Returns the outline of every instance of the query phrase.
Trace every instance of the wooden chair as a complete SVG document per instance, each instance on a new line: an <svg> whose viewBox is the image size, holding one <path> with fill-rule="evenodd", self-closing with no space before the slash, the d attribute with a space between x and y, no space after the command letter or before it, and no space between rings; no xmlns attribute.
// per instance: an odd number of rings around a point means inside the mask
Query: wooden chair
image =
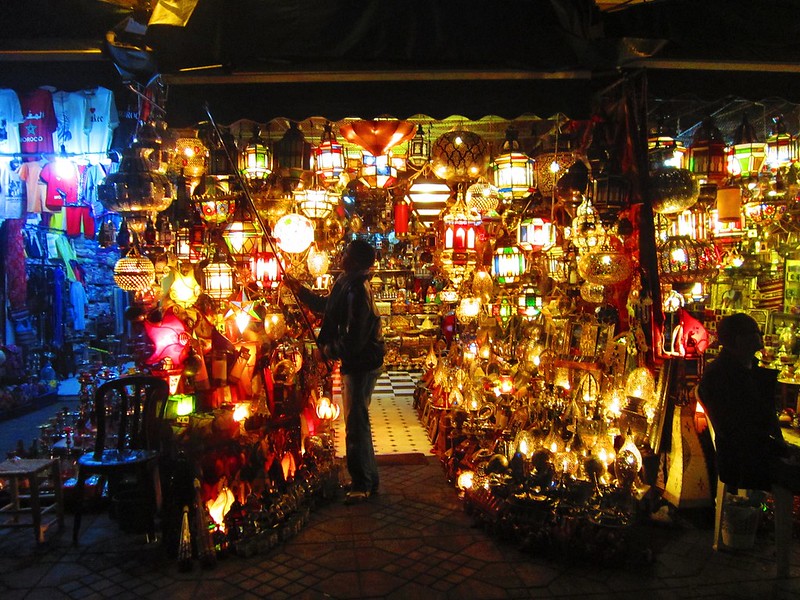
<svg viewBox="0 0 800 600"><path fill-rule="evenodd" d="M778 577L787 577L790 573L790 559L792 535L793 499L793 493L788 489L773 485L770 491L773 497L776 550L776 573ZM722 540L722 521L725 499L730 490L727 484L717 477L715 504L715 520L714 527L713 548L716 552L724 547ZM716 453L716 443L714 427L709 414L705 412L712 442ZM695 396L702 407L701 403L695 387ZM740 489L739 493L744 495L745 491Z"/></svg>
<svg viewBox="0 0 800 600"><path fill-rule="evenodd" d="M143 375L133 375L106 382L97 389L94 400L94 412L96 435L93 451L80 456L77 462L77 499L73 529L73 544L78 543L83 507L84 485L89 476L94 474L102 476L108 483L109 495L112 499L117 495L126 477L135 476L137 492L143 492L146 504L147 533L150 540L155 539L155 516L160 507L161 497L159 466L161 424L166 406L169 385L161 378Z"/></svg>

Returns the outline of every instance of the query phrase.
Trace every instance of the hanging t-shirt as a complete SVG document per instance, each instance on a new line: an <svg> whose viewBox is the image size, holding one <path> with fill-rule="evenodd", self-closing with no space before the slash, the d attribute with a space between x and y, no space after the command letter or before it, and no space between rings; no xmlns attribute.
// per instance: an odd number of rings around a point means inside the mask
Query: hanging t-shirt
<svg viewBox="0 0 800 600"><path fill-rule="evenodd" d="M47 186L44 198L44 204L46 209L57 212L64 206L73 206L78 203L79 173L77 166L71 160L63 159L57 159L44 165L39 176L40 181Z"/></svg>
<svg viewBox="0 0 800 600"><path fill-rule="evenodd" d="M21 152L33 155L40 154L53 153L53 134L58 126L53 106L51 91L42 88L38 88L21 96L20 101L24 120L19 127ZM37 160L37 156L28 156L25 160Z"/></svg>
<svg viewBox="0 0 800 600"><path fill-rule="evenodd" d="M127 100L119 112L119 125L114 131L111 148L121 151L131 146L133 142L139 123L139 97L131 93L127 95Z"/></svg>
<svg viewBox="0 0 800 600"><path fill-rule="evenodd" d="M24 162L19 169L19 175L21 179L26 185L25 201L28 213L39 213L43 212L43 192L45 187L40 185L39 175L46 161L41 160L33 162Z"/></svg>
<svg viewBox="0 0 800 600"><path fill-rule="evenodd" d="M15 158L0 156L0 219L20 219L24 214L25 210L24 185L20 178L20 160Z"/></svg>
<svg viewBox="0 0 800 600"><path fill-rule="evenodd" d="M70 287L70 301L72 309L72 327L74 331L84 331L86 328L86 320L85 316L88 300L84 286L81 282L76 280L71 282Z"/></svg>
<svg viewBox="0 0 800 600"><path fill-rule="evenodd" d="M5 154L12 154L20 152L20 133L19 126L24 120L20 103L16 92L12 89L4 88L0 90L0 153Z"/></svg>
<svg viewBox="0 0 800 600"><path fill-rule="evenodd" d="M92 125L88 119L89 115L85 96L81 94L63 91L53 93L53 104L57 121L57 128L54 134L54 147L57 152L63 147L65 152L72 154L83 154L88 151L88 142L86 134Z"/></svg>
<svg viewBox="0 0 800 600"><path fill-rule="evenodd" d="M89 128L87 132L87 151L91 163L99 162L109 151L114 130L119 124L119 118L112 90L101 87L76 91L86 99L87 105Z"/></svg>

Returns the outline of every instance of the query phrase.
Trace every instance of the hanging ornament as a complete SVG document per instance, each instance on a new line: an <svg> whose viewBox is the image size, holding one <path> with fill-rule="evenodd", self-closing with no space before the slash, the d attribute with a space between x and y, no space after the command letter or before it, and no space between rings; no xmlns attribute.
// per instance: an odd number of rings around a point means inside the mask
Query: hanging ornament
<svg viewBox="0 0 800 600"><path fill-rule="evenodd" d="M309 250L307 261L307 266L310 274L314 277L319 277L328 272L330 261L327 251L317 249L314 243Z"/></svg>
<svg viewBox="0 0 800 600"><path fill-rule="evenodd" d="M292 254L298 254L304 252L311 244L314 239L314 225L312 221L306 217L302 215L291 213L280 218L274 227L273 231L278 247L285 252Z"/></svg>
<svg viewBox="0 0 800 600"><path fill-rule="evenodd" d="M435 175L449 182L459 182L477 178L485 174L490 160L490 149L488 143L479 135L469 131L456 128L440 136L434 143L432 149L432 167Z"/></svg>
<svg viewBox="0 0 800 600"><path fill-rule="evenodd" d="M247 294L246 290L243 286L232 300L228 300L228 309L225 315L226 319L232 318L241 334L243 334L252 320L258 320L259 316L255 309L255 302L251 300Z"/></svg>
<svg viewBox="0 0 800 600"><path fill-rule="evenodd" d="M169 358L175 367L182 365L190 349L189 343L190 337L185 325L172 311L167 311L158 323L146 318L144 322L145 332L155 347L154 351L145 362L150 366Z"/></svg>

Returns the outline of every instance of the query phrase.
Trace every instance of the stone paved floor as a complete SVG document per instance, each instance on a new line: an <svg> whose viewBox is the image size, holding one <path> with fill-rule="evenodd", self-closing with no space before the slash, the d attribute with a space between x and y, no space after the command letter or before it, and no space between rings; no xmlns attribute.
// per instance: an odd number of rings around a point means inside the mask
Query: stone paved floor
<svg viewBox="0 0 800 600"><path fill-rule="evenodd" d="M653 551L653 561L635 560L613 568L526 552L478 527L464 512L454 489L446 482L436 458L427 457L423 464L382 466L383 493L363 504L347 506L338 499L317 507L300 533L268 552L248 558L228 556L206 571L196 562L190 572L180 572L176 561L166 557L159 544L146 544L141 536L122 533L106 513L96 513L84 522L80 547L70 545L70 518L65 533L48 532L45 544L37 548L29 530L0 530L0 596L3 600L69 598L187 598L232 598L307 599L386 598L409 599L573 598L656 599L687 598L800 598L800 557L795 549L791 579L775 580L772 541L763 533L752 550L715 553L711 548L711 527L680 518L671 525L642 525L641 541Z"/></svg>

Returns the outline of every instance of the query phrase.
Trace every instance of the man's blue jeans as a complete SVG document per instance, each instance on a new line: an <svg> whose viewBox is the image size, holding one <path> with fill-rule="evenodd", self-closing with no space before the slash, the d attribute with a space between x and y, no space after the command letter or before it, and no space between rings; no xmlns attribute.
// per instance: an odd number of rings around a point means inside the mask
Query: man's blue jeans
<svg viewBox="0 0 800 600"><path fill-rule="evenodd" d="M369 411L372 394L381 371L378 369L373 371L351 373L342 375L342 395L346 434L346 465L351 478L353 491L370 492L378 490L379 478L372 439Z"/></svg>

